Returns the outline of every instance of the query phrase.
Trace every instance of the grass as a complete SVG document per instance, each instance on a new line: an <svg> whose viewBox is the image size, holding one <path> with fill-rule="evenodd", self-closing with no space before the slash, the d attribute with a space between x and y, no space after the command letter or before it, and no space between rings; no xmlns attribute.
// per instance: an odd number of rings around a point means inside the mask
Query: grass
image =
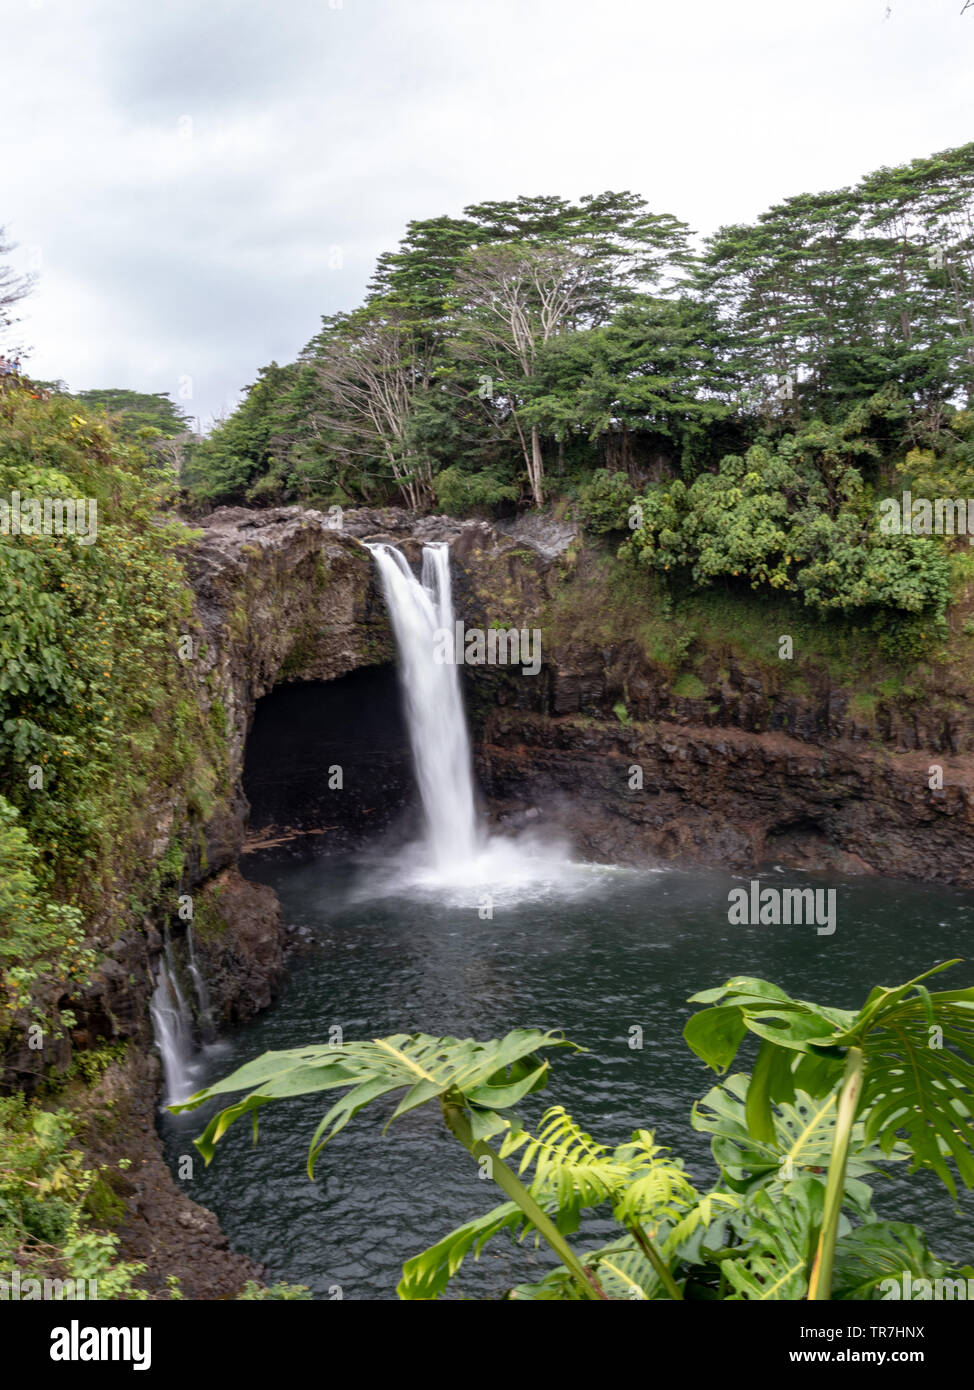
<svg viewBox="0 0 974 1390"><path fill-rule="evenodd" d="M703 698L730 680L732 668L759 680L767 693L810 699L838 686L848 694L857 718L872 723L879 700L898 703L961 699L974 680L974 556L966 549L953 554L954 603L950 611L950 638L941 651L912 665L889 658L879 650L877 632L834 619L823 618L786 597L719 587L697 591L667 589L657 575L634 569L610 553L584 550L574 571L563 572L543 615L546 640L568 650L593 647L607 652L630 642L679 698ZM792 638L793 658L779 658L779 638Z"/></svg>
<svg viewBox="0 0 974 1390"><path fill-rule="evenodd" d="M672 686L673 693L679 697L696 699L701 698L706 694L707 686L692 672L682 672L675 679Z"/></svg>

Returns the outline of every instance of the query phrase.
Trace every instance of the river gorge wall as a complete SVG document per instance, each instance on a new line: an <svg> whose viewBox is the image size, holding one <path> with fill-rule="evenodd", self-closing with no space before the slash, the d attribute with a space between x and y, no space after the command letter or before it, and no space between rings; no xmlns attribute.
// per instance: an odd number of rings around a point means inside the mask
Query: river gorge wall
<svg viewBox="0 0 974 1390"><path fill-rule="evenodd" d="M206 828L207 861L218 868L232 864L244 839L243 756L257 701L275 686L327 681L393 660L391 632L363 539L389 538L415 559L426 540L446 540L452 548L456 608L467 629L522 628L540 633L541 665L536 676L498 665L463 668L480 782L492 814L510 820L526 813L557 822L581 852L596 858L711 863L745 870L771 859L786 865L902 875L964 885L974 882L974 720L963 690L952 687L950 668L920 690L867 700L832 681L822 662L750 660L733 645L697 645L676 668L655 662L629 624L600 618L600 557L584 548L568 523L532 518L505 527L439 517L417 520L398 510L346 512L340 532L320 513L283 508L268 512L224 508L207 519L192 565L207 642L205 661L226 694L233 797ZM393 804L404 797L401 753L389 750L389 779L376 775L365 797ZM365 771L330 797L330 820L342 822L342 803L359 804ZM311 722L304 735L305 755L311 758L318 731ZM634 594L628 619L639 618L639 598Z"/></svg>
<svg viewBox="0 0 974 1390"><path fill-rule="evenodd" d="M845 873L879 873L974 886L974 717L962 682L949 665L891 696L837 683L813 652L778 663L771 620L762 653L731 631L666 646L669 614L634 583L631 593L607 552L585 545L568 521L530 516L511 523L415 517L397 509L346 511L339 529L325 513L285 507L267 510L224 507L203 520L185 561L195 601L190 660L200 711L218 737L219 755L199 771L200 791L159 785L146 809L143 850L133 884L140 905L97 927L103 961L83 998L70 1001L78 1022L68 1037L46 1043L43 1062L65 1072L74 1051L122 1041L130 1044L126 1060L111 1065L91 1095L90 1155L137 1154L136 1172L117 1184L125 1209L123 1251L149 1261L148 1288L159 1288L167 1268L187 1272L187 1296L222 1297L259 1271L228 1250L215 1221L177 1188L162 1161L152 1119L161 1083L147 1009L167 937L189 998L188 930L207 983L217 1029L245 1019L271 1002L293 942L272 891L240 874L240 854L262 846L342 852L394 825L413 795L406 736L398 710L393 638L366 540L389 540L415 560L427 540L451 545L456 610L467 630L516 629L540 633L540 666L534 676L504 665L464 666L462 676L484 809L501 828L538 823L569 840L580 857L619 862L723 865L744 872L764 863ZM5 1058L7 1074L26 1086L38 1056L16 1049Z"/></svg>

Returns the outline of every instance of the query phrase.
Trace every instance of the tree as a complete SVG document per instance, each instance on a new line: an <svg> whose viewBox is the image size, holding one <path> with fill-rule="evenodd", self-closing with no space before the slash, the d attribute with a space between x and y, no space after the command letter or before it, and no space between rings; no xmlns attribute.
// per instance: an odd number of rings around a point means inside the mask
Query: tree
<svg viewBox="0 0 974 1390"><path fill-rule="evenodd" d="M315 369L322 394L314 415L330 431L349 455L387 470L409 507L420 510L433 499L432 474L429 458L415 446L410 430L415 398L429 386L428 356L401 315L378 300L354 314L336 316L327 322L327 332L319 337Z"/></svg>
<svg viewBox="0 0 974 1390"><path fill-rule="evenodd" d="M539 352L554 336L576 326L591 298L591 262L574 247L559 245L532 246L525 243L511 242L479 248L469 254L460 273L459 290L466 307L460 331L464 345L487 371L492 398L508 403L523 453L534 505L544 505L543 463L540 428L536 422L523 429L518 410L536 370Z"/></svg>
<svg viewBox="0 0 974 1390"><path fill-rule="evenodd" d="M970 397L974 380L974 143L898 167L875 170L854 187L788 198L759 216L755 225L723 227L709 241L696 280L697 291L717 309L726 336L728 360L738 376L740 389L762 404L769 419L795 425L801 411L834 417L859 400L893 384L919 411L936 414L962 390Z"/></svg>
<svg viewBox="0 0 974 1390"><path fill-rule="evenodd" d="M36 277L30 274L21 276L9 266L0 264L0 330L7 329L17 321L11 314L12 307L20 302L32 289ZM5 228L0 225L0 260L10 255L17 245L9 240Z"/></svg>
<svg viewBox="0 0 974 1390"><path fill-rule="evenodd" d="M246 387L244 399L234 412L216 426L207 438L189 445L184 470L184 481L198 500L210 504L248 501L248 490L276 468L278 460L275 452L276 404L296 376L297 369L293 364L282 367L274 362L260 370L256 382Z"/></svg>
<svg viewBox="0 0 974 1390"><path fill-rule="evenodd" d="M73 393L75 399L84 405L90 413L97 412L109 418L120 435L127 440L173 438L187 433L192 420L169 396L167 392L143 393L123 388L99 388L83 390Z"/></svg>
<svg viewBox="0 0 974 1390"><path fill-rule="evenodd" d="M452 480L457 471L479 471L477 435L489 481L473 488L476 496L501 496L508 488L505 449L508 439L521 454L535 504L544 498L541 430L522 425L519 405L539 346L556 336L603 323L639 291L688 265L687 227L669 215L647 213L644 200L633 194L608 192L584 197L576 204L552 195L470 205L460 219L444 217L411 223L399 250L380 258L369 304L395 308L401 325L411 333L430 390L414 398L412 437L429 441L434 451L449 437L467 459L443 458Z"/></svg>
<svg viewBox="0 0 974 1390"><path fill-rule="evenodd" d="M717 355L718 339L708 307L689 298L674 301L642 295L621 308L605 325L555 338L541 347L526 393L524 417L561 441L575 431L598 445L609 468L624 469L635 484L640 454L652 447L667 446L677 451L687 467L706 442L709 432L732 414L730 406L718 393L727 389L726 372Z"/></svg>

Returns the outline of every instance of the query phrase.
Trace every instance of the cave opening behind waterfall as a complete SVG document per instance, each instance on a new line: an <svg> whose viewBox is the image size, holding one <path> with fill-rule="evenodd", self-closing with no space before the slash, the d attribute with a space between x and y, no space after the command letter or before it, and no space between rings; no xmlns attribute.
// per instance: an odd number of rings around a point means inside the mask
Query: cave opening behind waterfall
<svg viewBox="0 0 974 1390"><path fill-rule="evenodd" d="M297 853L345 853L382 834L413 824L420 813L399 684L393 664L360 669L338 679L280 685L258 701L245 752L243 787L250 806L245 851L293 849Z"/></svg>

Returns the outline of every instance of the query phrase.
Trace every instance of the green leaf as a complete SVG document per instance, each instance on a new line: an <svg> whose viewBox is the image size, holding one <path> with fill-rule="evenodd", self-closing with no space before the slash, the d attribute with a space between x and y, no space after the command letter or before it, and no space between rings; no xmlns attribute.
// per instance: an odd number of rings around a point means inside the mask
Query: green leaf
<svg viewBox="0 0 974 1390"><path fill-rule="evenodd" d="M749 1209L749 1221L739 1257L724 1259L721 1267L732 1289L731 1301L795 1301L805 1298L808 1286L808 1271L821 1219L824 1191L820 1185L805 1180L789 1183L774 1199L765 1189L756 1192Z"/></svg>
<svg viewBox="0 0 974 1390"><path fill-rule="evenodd" d="M826 1170L831 1158L836 1111L836 1093L833 1087L823 1096L812 1096L798 1089L792 1102L783 1102L772 1109L773 1133L770 1139L755 1136L748 1122L747 1100L753 1080L739 1073L729 1077L693 1106L690 1119L694 1129L711 1135L711 1150L727 1185L736 1192L748 1192L761 1185L776 1193L791 1179L810 1177L824 1187ZM876 1166L886 1161L904 1161L909 1155L905 1145L895 1146L891 1155L884 1154L879 1144L867 1142L862 1120L853 1129L847 1172L846 1192L849 1205L863 1217L869 1213L870 1192L861 1179L882 1170Z"/></svg>
<svg viewBox="0 0 974 1390"><path fill-rule="evenodd" d="M309 1176L322 1147L362 1109L389 1093L405 1092L391 1118L450 1093L467 1101L474 1116L479 1108L489 1112L476 1122L490 1135L509 1124L507 1120L498 1125L497 1108L543 1086L548 1065L535 1055L544 1048L575 1047L556 1032L518 1029L499 1041L485 1043L416 1033L332 1046L317 1046L266 1053L171 1109L175 1112L194 1109L217 1096L249 1089L249 1095L215 1115L196 1143L208 1164L221 1137L236 1119L274 1100L337 1089L347 1091L323 1116L311 1140L308 1159Z"/></svg>
<svg viewBox="0 0 974 1390"><path fill-rule="evenodd" d="M832 1284L832 1297L836 1299L863 1300L881 1297L880 1287L885 1280L894 1279L902 1290L903 1277L908 1271L912 1278L938 1279L947 1273L948 1267L929 1252L923 1231L911 1224L894 1222L872 1222L849 1232L836 1242Z"/></svg>
<svg viewBox="0 0 974 1390"><path fill-rule="evenodd" d="M715 1071L725 1071L734 1059L747 1030L743 1012L736 1006L716 1006L691 1016L683 1030L685 1040L694 1052Z"/></svg>

